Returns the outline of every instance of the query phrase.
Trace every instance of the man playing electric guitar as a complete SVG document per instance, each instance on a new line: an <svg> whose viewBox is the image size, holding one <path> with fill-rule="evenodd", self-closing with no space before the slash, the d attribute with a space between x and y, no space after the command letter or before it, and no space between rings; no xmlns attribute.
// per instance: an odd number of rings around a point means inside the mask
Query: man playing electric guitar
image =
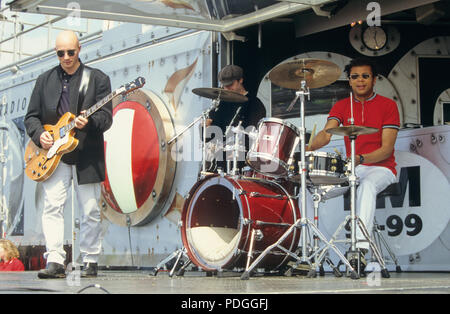
<svg viewBox="0 0 450 314"><path fill-rule="evenodd" d="M44 194L44 207L42 219L43 232L46 240L46 251L43 257L47 259L47 267L38 273L38 278L65 278L64 264L67 255L63 249L64 233L64 207L73 178L78 207L82 214L80 241L80 251L84 265L82 276L88 277L97 276L97 263L101 248L101 232L100 209L98 205L100 194L100 183L105 179L104 146L103 133L112 125L112 104L109 102L87 118L82 115L86 110L111 92L110 78L100 70L85 66L79 58L81 46L75 33L71 31L63 31L56 37L55 50L60 64L39 76L34 87L25 119L26 132L38 147L48 150L54 145L54 136L43 128L45 124L55 124L64 113L69 112L77 115L74 121L78 145L73 151L62 156L61 162L49 178L42 182Z"/></svg>

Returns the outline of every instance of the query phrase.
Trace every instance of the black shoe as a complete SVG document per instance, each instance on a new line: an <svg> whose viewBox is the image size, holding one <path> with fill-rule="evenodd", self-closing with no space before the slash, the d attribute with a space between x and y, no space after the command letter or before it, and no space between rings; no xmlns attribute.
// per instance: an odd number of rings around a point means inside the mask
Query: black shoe
<svg viewBox="0 0 450 314"><path fill-rule="evenodd" d="M49 262L46 267L46 268L39 271L38 274L38 278L43 279L52 279L65 278L66 276L65 272L64 265L56 263L50 262Z"/></svg>
<svg viewBox="0 0 450 314"><path fill-rule="evenodd" d="M98 268L98 264L96 263L84 263L84 266L82 271L81 272L81 277L84 278L97 277Z"/></svg>

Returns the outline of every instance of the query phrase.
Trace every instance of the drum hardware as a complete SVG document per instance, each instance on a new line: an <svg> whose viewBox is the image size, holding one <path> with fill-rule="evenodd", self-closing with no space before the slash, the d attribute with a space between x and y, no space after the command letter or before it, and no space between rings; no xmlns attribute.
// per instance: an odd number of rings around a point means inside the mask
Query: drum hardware
<svg viewBox="0 0 450 314"><path fill-rule="evenodd" d="M367 230L367 229L362 221L359 217L355 217L354 220L360 230L365 238L365 240L358 242L368 242L370 248L373 254L380 265L381 269L381 276L384 278L390 278L389 270L388 272L385 262L380 251L375 243L371 238ZM351 240L351 249L347 253L349 259L358 259L358 267L361 257L361 251L354 246L353 248L354 243ZM343 228L349 221L352 222L352 215L348 215L335 233L332 238L335 243L342 242L348 243L348 240L341 240L343 241L335 240L337 236ZM360 274L360 269L358 269L358 274Z"/></svg>
<svg viewBox="0 0 450 314"><path fill-rule="evenodd" d="M319 206L320 202L323 202L327 199L323 197L326 196L328 192L327 189L329 187L320 187L316 185L312 186L308 186L312 194L312 198L314 206L314 223L316 227L319 227ZM333 272L336 277L342 277L342 273L339 270L330 259L327 252L323 259L329 265ZM319 246L319 239L315 234L313 237L314 246L313 247L313 252L319 252L320 247ZM319 271L320 276L324 276L324 272L323 263L322 259L319 259L317 263L318 263Z"/></svg>
<svg viewBox="0 0 450 314"><path fill-rule="evenodd" d="M252 197L259 197L270 198L274 198L282 200L282 199L286 199L286 196L280 195L270 195L262 194L258 192L251 192L249 196Z"/></svg>
<svg viewBox="0 0 450 314"><path fill-rule="evenodd" d="M221 96L219 93L219 96L215 99L213 99L211 107L206 110L192 122L187 126L178 134L168 141L167 144L169 145L178 138L199 121L201 120L202 122L203 128L202 151L202 176L204 176L206 172L206 122L209 116L209 113L213 110L217 110L221 100L220 98ZM193 93L195 89L194 88Z"/></svg>
<svg viewBox="0 0 450 314"><path fill-rule="evenodd" d="M290 227L291 225L292 224L282 223L265 222L263 221L257 221L256 220L255 225L260 226L269 226L286 227Z"/></svg>
<svg viewBox="0 0 450 314"><path fill-rule="evenodd" d="M377 222L375 216L374 219L374 225L373 232L374 242L376 242L378 248L380 248L380 253L382 249L382 243L383 245L387 251L393 263L395 264L396 268L396 272L399 273L402 271L397 258L396 256L389 246L387 242L383 236L381 232L381 228Z"/></svg>
<svg viewBox="0 0 450 314"><path fill-rule="evenodd" d="M238 115L242 107L243 106L239 106L238 109L237 109L235 114L230 122L230 123L227 127L225 133L225 139L228 135L230 130L231 129L233 124L234 124L234 122Z"/></svg>
<svg viewBox="0 0 450 314"><path fill-rule="evenodd" d="M238 149L240 148L239 143L239 136L241 132L239 131L240 127L241 129L242 121L239 121L238 126L232 129L232 130L235 134L234 137L233 156L233 167L230 174L235 176L239 174L239 170L237 166L237 161L238 155L240 150ZM244 151L245 153L245 148Z"/></svg>
<svg viewBox="0 0 450 314"><path fill-rule="evenodd" d="M296 265L303 264L307 264L309 268L308 276L315 276L315 267L310 263L313 258L316 266L318 250L308 257L308 244L307 233L310 229L313 234L319 238L325 245L323 249L333 249L338 256L348 267L351 271L351 279L357 279L359 277L346 258L337 248L333 243L329 242L317 227L307 219L306 212L306 182L305 137L306 130L305 125L305 96L310 97L309 88L325 86L332 83L340 77L340 68L330 62L318 60L304 59L281 65L273 70L269 75L272 82L282 87L296 89L300 86L295 98L290 108L300 99L300 116L301 120L300 137L300 151L301 159L299 163L300 181L301 192L299 196L299 205L301 213L300 218L274 243L266 248L253 262L245 271L240 279L249 279L250 273L267 254L274 248L279 248L287 254L297 260ZM281 244L295 229L300 229L301 243L302 248L300 257L284 248ZM331 76L332 68L337 69L336 74ZM336 77L333 81L329 82L327 80Z"/></svg>
<svg viewBox="0 0 450 314"><path fill-rule="evenodd" d="M159 263L155 268L150 274L154 276L156 276L161 269L163 269L166 264L175 259L175 263L174 264L169 272L169 277L172 277L177 267L180 262L182 257L184 257L188 259L187 263L182 264L182 268L180 268L178 273L176 274L179 275L183 275L179 272L183 269L183 274L184 272L185 268L191 264L191 262L188 257L186 253L186 249L184 247L181 249L179 249L173 252L168 256L159 262Z"/></svg>
<svg viewBox="0 0 450 314"><path fill-rule="evenodd" d="M243 130L241 124L242 126L242 121L239 121L239 123L236 127L232 127L231 125L227 127L227 132L234 132L234 144L227 144L224 149L225 152L231 152L231 156L228 154L226 154L227 169L226 173L229 175L239 175L239 170L237 162L238 162L239 153L246 153L245 146L241 144L240 138L241 134L249 134ZM242 138L244 141L246 140Z"/></svg>

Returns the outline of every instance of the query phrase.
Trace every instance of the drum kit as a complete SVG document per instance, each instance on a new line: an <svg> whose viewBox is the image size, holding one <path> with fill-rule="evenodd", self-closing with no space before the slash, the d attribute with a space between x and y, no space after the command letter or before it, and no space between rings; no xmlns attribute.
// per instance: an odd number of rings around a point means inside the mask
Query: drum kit
<svg viewBox="0 0 450 314"><path fill-rule="evenodd" d="M301 128L297 127L289 122L274 118L263 118L258 125L257 132L249 135L253 140L245 159L247 166L240 171L237 167L237 153L242 150L238 144L238 135L245 131L233 126L236 114L227 129L235 133L235 144L229 148L233 153L233 165L224 172L206 173L206 122L212 110L216 110L222 101L238 103L247 102L247 97L232 91L219 88L195 88L192 93L212 100L213 105L167 143L172 143L188 129L201 120L203 125L203 156L201 176L191 189L185 201L180 222L183 247L161 262L156 269L176 257L175 265L169 275L171 276L182 256L187 257L188 261L177 274L183 274L185 268L192 263L203 270L219 272L237 270L242 271L241 279L248 279L255 268L269 270L286 270L285 275L290 273L302 264L308 269L308 276L315 276L315 267L323 267L323 261L328 263L336 276L343 276L328 257L328 251L333 250L347 268L347 272L353 280L360 277L360 270L354 268L348 258L356 255L356 227L366 229L355 215L355 195L357 180L355 173L355 140L358 135L374 133L377 129L353 125L328 129L328 133L350 137L352 150L350 160L346 161L338 153L306 152L305 103L305 97L309 97L309 89L330 85L339 78L341 71L337 65L328 61L312 59L298 59L278 65L269 73L269 79L275 84L285 88L296 90L296 97L286 110L290 110L300 100ZM350 255L344 256L335 245L335 239L327 240L318 227L318 207L320 202L344 194L349 188L351 199L351 213L348 219L351 223ZM314 223L307 219L306 208L307 189L311 192L314 205ZM376 250L366 230L362 230L372 249ZM314 244L312 248L309 237L310 233L314 235ZM296 159L296 148L300 153Z"/></svg>

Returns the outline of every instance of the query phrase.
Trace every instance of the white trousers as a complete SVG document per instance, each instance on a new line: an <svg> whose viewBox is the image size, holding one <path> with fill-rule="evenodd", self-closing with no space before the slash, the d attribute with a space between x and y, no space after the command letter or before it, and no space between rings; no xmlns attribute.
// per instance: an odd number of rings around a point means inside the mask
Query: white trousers
<svg viewBox="0 0 450 314"><path fill-rule="evenodd" d="M101 250L101 224L100 209L98 203L100 196L100 183L78 185L75 167L61 162L50 178L43 182L44 198L44 208L42 218L42 223L43 231L46 242L46 251L43 257L47 259L47 263L52 262L63 264L66 258L66 254L63 248L64 240L64 206L71 188L72 178L74 179L74 189L80 211L82 216L80 230L80 251L83 262L87 262L96 263Z"/></svg>
<svg viewBox="0 0 450 314"><path fill-rule="evenodd" d="M383 167L359 165L355 168L356 175L359 179L359 185L357 186L356 197L356 216L359 217L368 230L370 236L372 235L374 218L375 215L377 194L382 191L391 184L397 181L396 177L389 168ZM356 247L362 249L369 249L369 244L358 227L357 226L356 235L357 242ZM308 217L312 221L313 206L312 195L307 189L306 205Z"/></svg>
<svg viewBox="0 0 450 314"><path fill-rule="evenodd" d="M382 191L388 186L396 181L396 177L389 168L378 166L372 166L358 165L355 169L356 176L359 178L359 184L356 193L356 216L359 217L366 227L370 235L372 235L374 218L375 215L377 194ZM369 249L369 245L359 228L357 228L356 234L357 244L357 248Z"/></svg>

